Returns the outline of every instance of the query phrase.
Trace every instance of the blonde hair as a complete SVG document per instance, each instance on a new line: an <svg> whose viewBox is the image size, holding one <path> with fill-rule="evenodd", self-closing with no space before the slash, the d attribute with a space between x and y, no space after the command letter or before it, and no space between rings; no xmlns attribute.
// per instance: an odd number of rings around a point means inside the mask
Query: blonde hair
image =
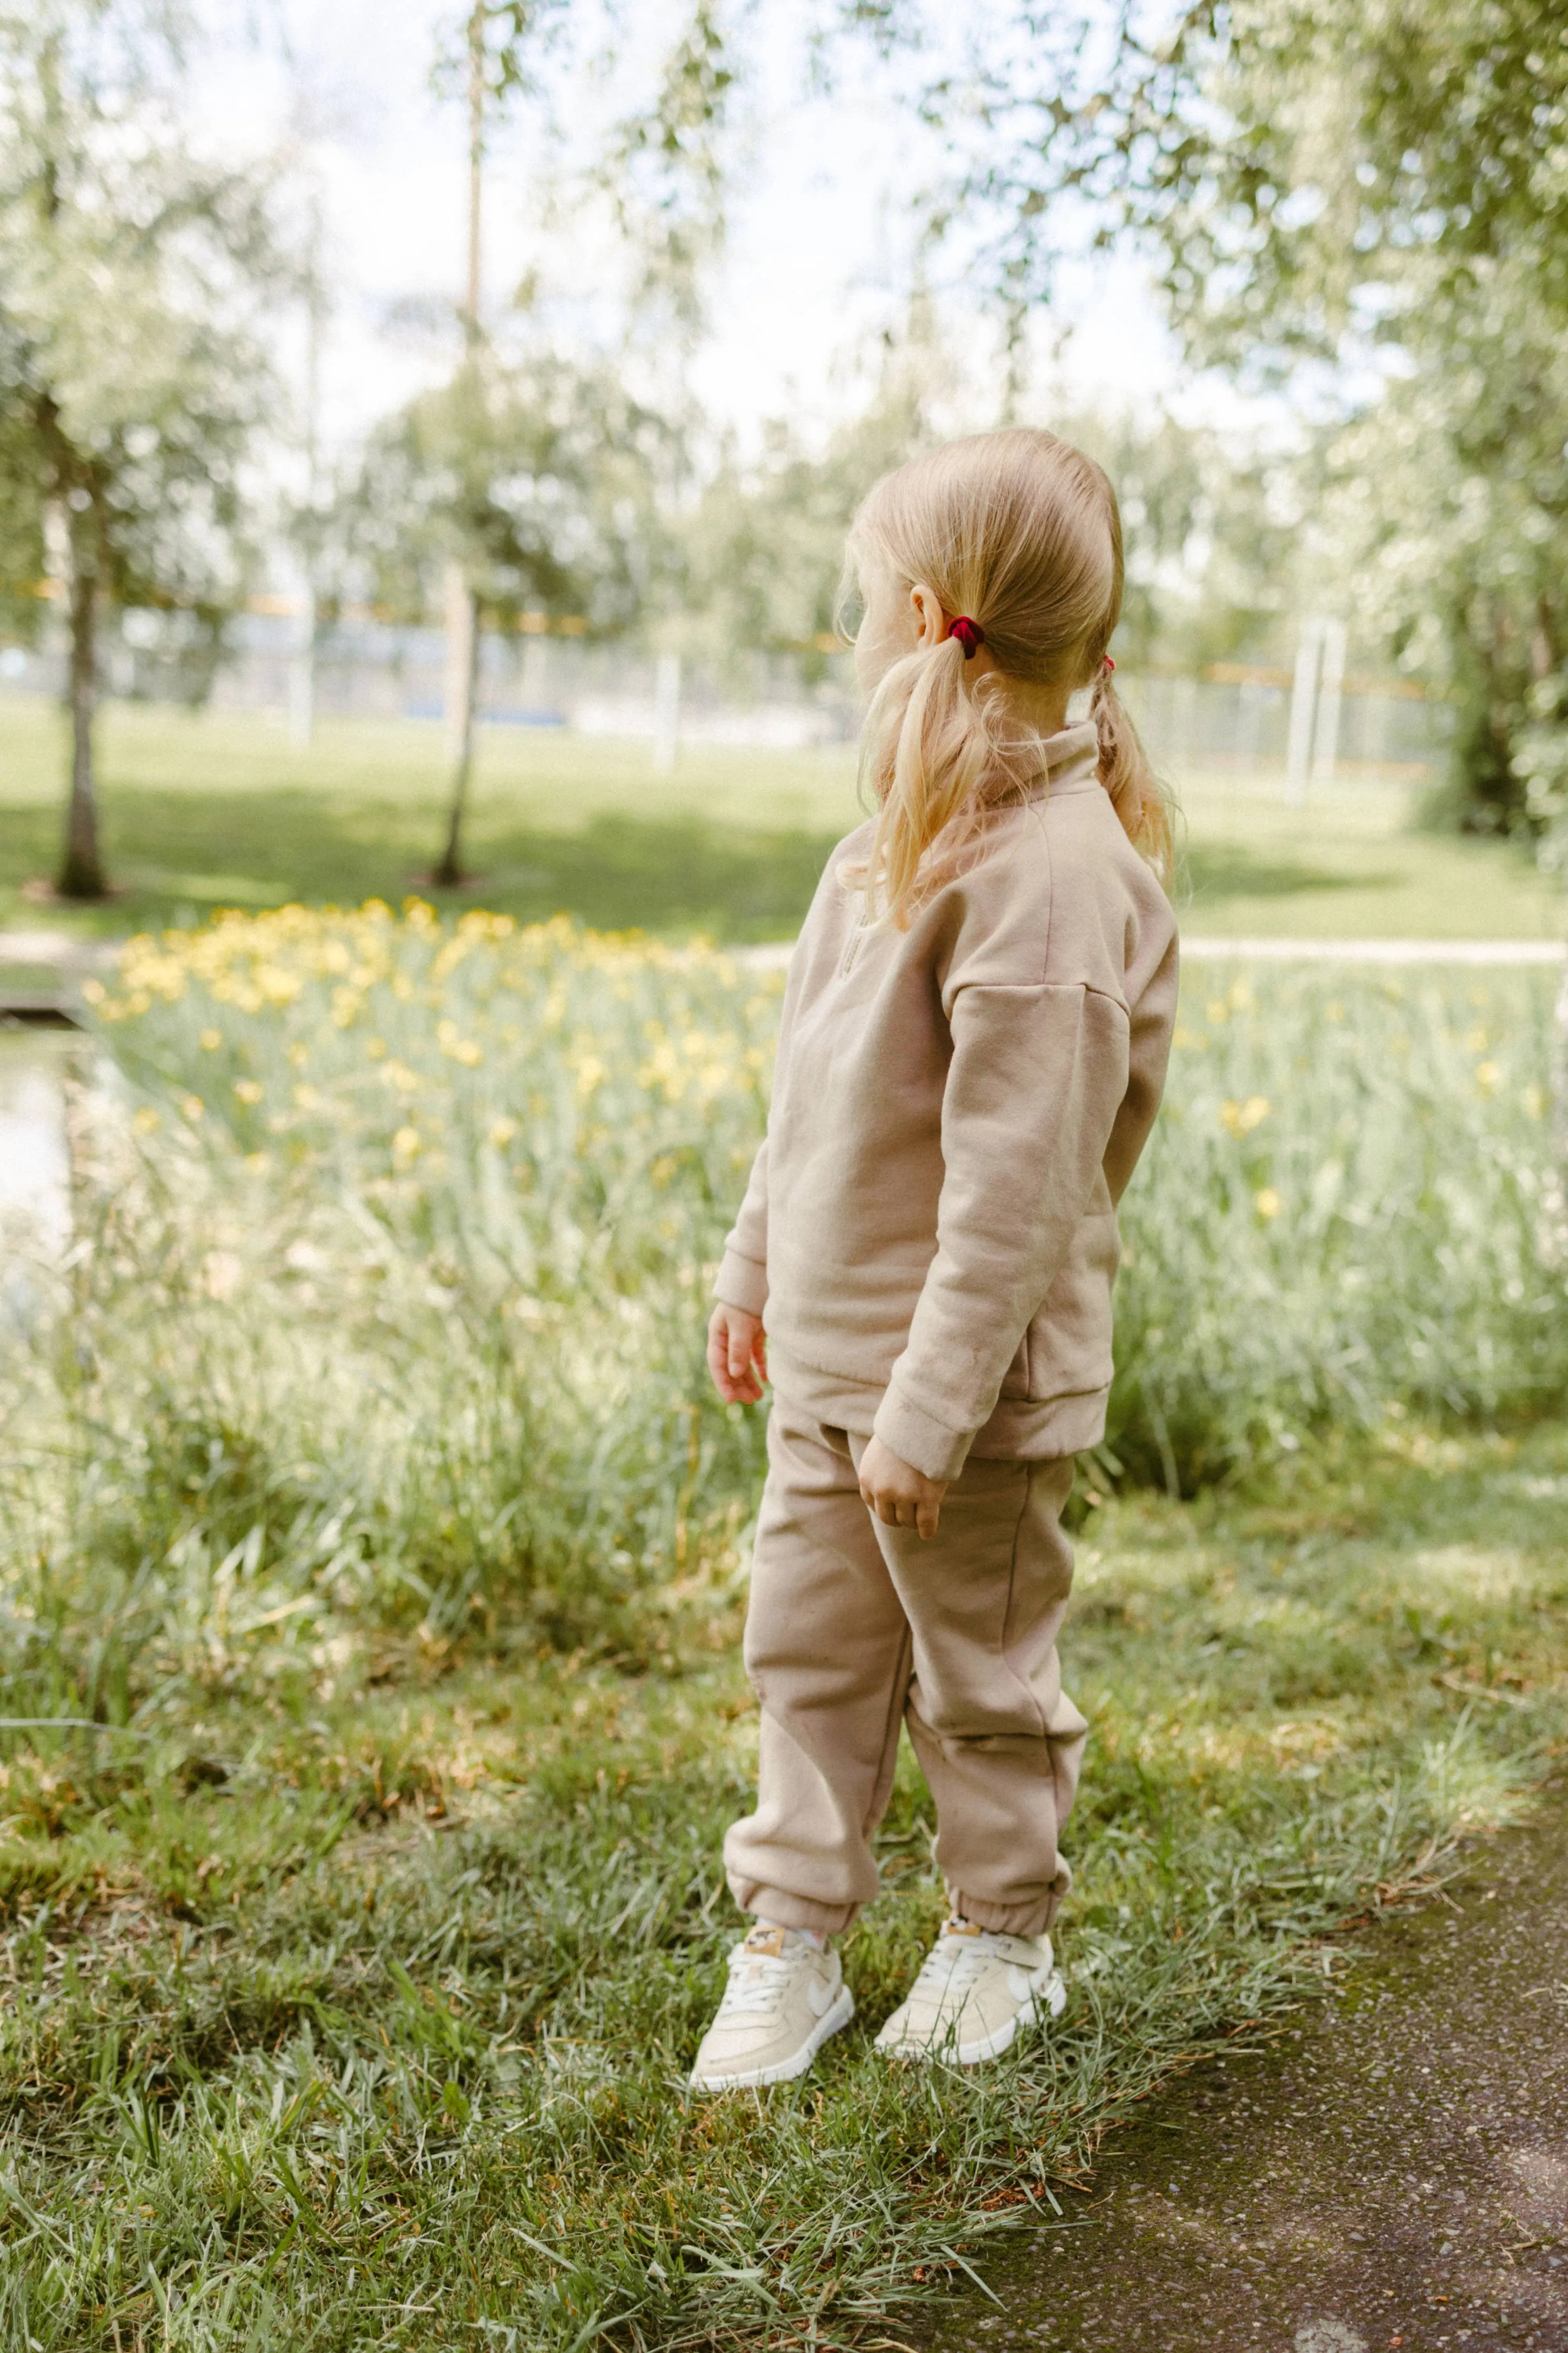
<svg viewBox="0 0 1568 2353"><path fill-rule="evenodd" d="M849 535L847 580L881 566L905 590L922 585L935 594L947 618L972 617L1002 677L1038 686L1092 687L1100 779L1129 839L1165 881L1172 850L1171 810L1111 682L1104 655L1121 612L1124 579L1121 526L1114 490L1100 466L1048 430L1014 429L958 439L913 460L877 482L857 512ZM972 676L963 643L949 635L895 660L874 691L862 738L861 775L879 808L870 857L847 881L867 891L868 912L905 929L921 900L977 851L988 818L1042 782L1040 738L1011 716L994 672Z"/></svg>

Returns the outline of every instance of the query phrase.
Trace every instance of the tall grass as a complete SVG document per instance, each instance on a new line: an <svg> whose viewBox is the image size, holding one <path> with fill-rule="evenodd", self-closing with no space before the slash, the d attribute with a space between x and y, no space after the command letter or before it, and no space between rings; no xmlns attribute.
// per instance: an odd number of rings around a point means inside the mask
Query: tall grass
<svg viewBox="0 0 1568 2353"><path fill-rule="evenodd" d="M1213 1485L1190 1507L1137 1492L1089 1513L1068 1662L1095 1742L1073 1828L1066 2019L977 2076L887 2070L869 2046L940 1915L927 1799L906 1756L880 1845L886 1888L845 1951L862 2020L805 2082L761 2100L687 2101L679 2089L734 1932L717 1875L718 1837L751 1784L755 1731L735 1660L745 1527L760 1475L757 1416L711 1401L700 1368L709 1270L763 1122L778 987L716 953L376 909L238 919L134 946L97 1011L119 1075L76 1098L74 1247L34 1297L31 1340L0 1355L6 1434L0 1514L0 2348L622 2347L873 2344L1011 2218L1052 2229L1102 2129L1182 2058L1322 1978L1302 1941L1441 1862L1458 1828L1505 1817L1562 1729L1563 1438L1434 1440L1415 1415L1546 1405L1563 1383L1561 1285L1535 1244L1545 1145L1543 993L1525 983L1389 991L1245 976L1189 990L1166 1119L1131 1201L1112 1446L1131 1470L1189 1482L1273 1454L1282 1481L1260 1502ZM1308 1438L1349 1416L1381 1429L1338 1482Z"/></svg>
<svg viewBox="0 0 1568 2353"><path fill-rule="evenodd" d="M1342 969L1199 966L1185 982L1166 1104L1123 1214L1127 1256L1117 1298L1119 1375L1110 1419L1111 1446L1141 1472L1184 1487L1295 1447L1329 1425L1370 1427L1405 1412L1490 1417L1551 1409L1568 1384L1568 1286L1547 1234L1552 988L1545 973L1388 975L1352 964Z"/></svg>
<svg viewBox="0 0 1568 2353"><path fill-rule="evenodd" d="M471 914L447 928L416 902L404 913L286 911L135 942L96 1013L130 1100L86 1092L77 1108L77 1247L34 1349L5 1358L10 1514L34 1560L89 1559L143 1596L175 1571L193 1644L226 1613L279 1619L302 1643L373 1622L447 1644L476 1624L518 1644L592 1642L658 1658L672 1594L728 1588L740 1571L762 1468L759 1417L714 1400L701 1366L710 1272L763 1121L780 983L721 954ZM1564 1278L1541 1247L1550 991L1535 974L1417 980L1207 970L1187 987L1165 1112L1125 1208L1117 1379L1099 1483L1126 1472L1179 1491L1289 1452L1332 1426L1382 1427L1404 1415L1520 1415L1561 1402L1568 1372ZM115 1642L72 1671L94 1692L125 1681L136 1609L114 1611Z"/></svg>
<svg viewBox="0 0 1568 2353"><path fill-rule="evenodd" d="M97 1541L135 1549L161 1513L168 1537L225 1551L256 1530L359 1602L456 1621L496 1590L530 1594L535 1622L560 1640L673 1575L733 1563L759 1472L755 1417L713 1402L700 1366L710 1272L763 1125L780 983L721 954L472 914L447 929L416 902L403 913L286 911L135 942L98 1010L102 1034L140 1099L131 1132L85 1167L78 1217L93 1245L75 1272L71 1346L53 1360L72 1427L88 1431L79 1506ZM1185 989L1165 1111L1125 1208L1116 1384L1102 1474L1131 1473L1184 1491L1347 1423L1371 1427L1402 1413L1497 1416L1550 1408L1568 1383L1568 1297L1541 1243L1551 998L1544 976L1397 977L1204 968Z"/></svg>
<svg viewBox="0 0 1568 2353"><path fill-rule="evenodd" d="M472 914L447 932L417 905L406 916L282 914L135 944L99 1015L140 1102L86 1154L79 1219L92 1245L75 1272L69 1343L52 1360L80 1446L78 1523L126 1559L148 1540L203 1544L216 1560L244 1539L353 1609L420 1616L450 1632L496 1591L527 1597L531 1626L565 1641L632 1595L733 1559L760 1459L754 1419L715 1401L700 1369L707 1272L762 1124L780 983L718 957Z"/></svg>

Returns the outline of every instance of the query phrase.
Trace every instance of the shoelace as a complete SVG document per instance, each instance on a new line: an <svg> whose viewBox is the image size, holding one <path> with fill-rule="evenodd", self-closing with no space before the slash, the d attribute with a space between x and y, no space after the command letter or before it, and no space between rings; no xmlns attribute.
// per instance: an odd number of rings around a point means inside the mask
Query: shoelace
<svg viewBox="0 0 1568 2353"><path fill-rule="evenodd" d="M942 1936L923 1962L916 1980L917 1988L929 1993L965 1992L979 1974L983 1964L998 1957L988 1937Z"/></svg>
<svg viewBox="0 0 1568 2353"><path fill-rule="evenodd" d="M773 1956L747 1954L732 1967L721 2007L721 2015L776 2011L795 1968L804 1957L798 1955Z"/></svg>

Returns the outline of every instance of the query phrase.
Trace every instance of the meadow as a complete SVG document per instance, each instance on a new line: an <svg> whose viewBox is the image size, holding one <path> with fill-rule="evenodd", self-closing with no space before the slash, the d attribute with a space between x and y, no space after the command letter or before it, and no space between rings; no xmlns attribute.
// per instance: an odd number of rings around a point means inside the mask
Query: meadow
<svg viewBox="0 0 1568 2353"><path fill-rule="evenodd" d="M1568 1334L1550 1132L1550 978L1197 966L1185 992L1167 1112L1127 1206L1117 1386L1107 1447L1082 1466L1068 1681L1095 1725L1062 1943L1072 1992L1061 2027L973 2078L887 2070L868 2047L940 1915L927 1799L906 1755L881 1843L886 1887L846 1947L860 2018L804 2084L759 2098L689 2101L680 2088L734 1933L716 1841L750 1782L756 1722L735 1658L762 1448L759 1416L716 1403L700 1373L708 1276L764 1115L780 977L721 949L471 913L452 923L417 902L339 913L288 906L136 940L93 1006L110 1071L84 1054L71 1100L73 1247L9 1285L4 1389L0 2099L0 2346L20 2348L876 2345L1010 2227L1069 2228L1098 2137L1163 2074L1321 1987L1347 1918L1439 1879L1457 1839L1516 1813L1568 1737L1562 1650Z"/></svg>
<svg viewBox="0 0 1568 2353"><path fill-rule="evenodd" d="M277 713L110 702L99 735L105 842L117 895L95 908L41 910L22 887L50 873L57 856L66 759L59 713L39 698L0 699L0 927L57 926L110 935L205 917L216 906L403 899L432 864L440 837L445 750L436 722L323 719L309 749L293 748ZM489 725L481 730L468 849L478 881L468 899L529 922L567 912L588 924L745 943L792 937L830 848L859 818L850 746L796 753L688 744L672 776L656 776L647 743ZM1315 789L1305 807L1286 807L1278 774L1175 772L1187 824L1181 895L1186 929L1232 936L1559 938L1561 899L1518 848L1426 832L1416 822L1421 785L1363 776Z"/></svg>

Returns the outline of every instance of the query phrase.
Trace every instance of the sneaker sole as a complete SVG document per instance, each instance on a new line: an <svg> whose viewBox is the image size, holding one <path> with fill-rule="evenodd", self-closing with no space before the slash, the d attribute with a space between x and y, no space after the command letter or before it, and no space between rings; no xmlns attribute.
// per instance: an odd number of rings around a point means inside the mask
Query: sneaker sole
<svg viewBox="0 0 1568 2353"><path fill-rule="evenodd" d="M689 2088L696 2092L716 2092L747 2088L760 2088L795 2079L806 2072L826 2042L848 2023L856 2012L853 1997L847 1986L842 1984L837 1996L799 2050L789 2058L766 2068L700 2076L694 2070L689 2080Z"/></svg>
<svg viewBox="0 0 1568 2353"><path fill-rule="evenodd" d="M1061 1972L1053 1969L1047 1980L1016 2013L988 2037L952 2048L945 2042L931 2046L910 2042L886 2042L879 2036L874 2047L886 2055L903 2060L973 2066L1002 2055L1011 2045L1021 2027L1060 2016L1067 2000L1067 1986Z"/></svg>

